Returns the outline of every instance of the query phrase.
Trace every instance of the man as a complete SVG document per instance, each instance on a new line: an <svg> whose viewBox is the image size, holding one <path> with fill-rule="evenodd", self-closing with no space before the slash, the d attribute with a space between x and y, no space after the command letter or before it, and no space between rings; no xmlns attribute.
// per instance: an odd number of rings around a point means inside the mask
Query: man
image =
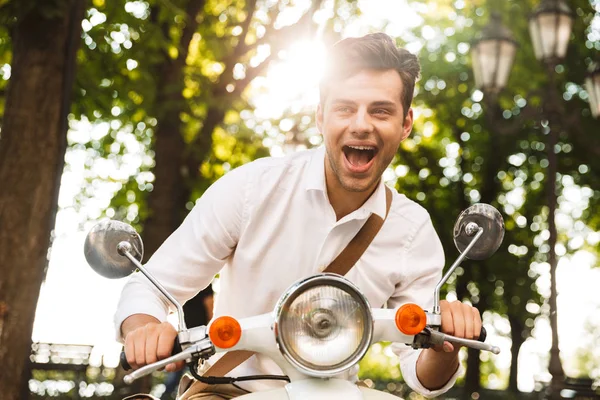
<svg viewBox="0 0 600 400"><path fill-rule="evenodd" d="M383 33L339 41L331 51L329 68L323 80L316 121L324 140L325 147L280 158L261 159L231 171L207 190L178 230L165 242L146 266L176 299L184 301L206 286L217 272L221 273L221 291L215 301L215 314L241 318L271 311L282 292L294 281L321 271L342 251L372 213L385 217L386 209L385 187L381 177L396 153L399 145L410 133L413 125L413 112L410 106L419 67L416 56L397 48L391 38ZM391 308L410 301L431 310L433 289L441 277L444 258L441 244L426 211L420 206L393 190L392 205L383 226L363 255L346 277L358 286L374 307L387 303ZM169 356L176 331L165 321L167 305L141 276L135 276L125 287L115 321L124 339L128 361L135 368ZM453 385L459 370L458 349L446 342L442 348L415 351L403 345L395 347L405 381L415 390L427 396L440 395ZM442 301L442 331L469 339L476 338L481 328L481 317L475 308L459 302L449 303ZM231 372L233 376L266 373L277 374L269 360L258 354ZM271 382L262 381L251 384L251 390L265 388ZM182 366L169 365L168 371Z"/></svg>

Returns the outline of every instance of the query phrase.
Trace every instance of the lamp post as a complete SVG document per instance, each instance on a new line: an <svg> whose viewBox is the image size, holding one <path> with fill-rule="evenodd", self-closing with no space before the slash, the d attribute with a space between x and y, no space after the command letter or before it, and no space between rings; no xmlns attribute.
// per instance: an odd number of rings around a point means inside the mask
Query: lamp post
<svg viewBox="0 0 600 400"><path fill-rule="evenodd" d="M548 160L547 189L547 201L549 209L548 226L550 236L548 241L549 249L548 261L550 265L551 283L551 292L549 302L552 333L552 344L550 356L549 371L552 376L550 391L550 398L560 398L560 391L564 383L564 374L559 355L557 324L557 308L556 271L557 261L555 249L557 237L555 215L557 199L556 190L556 176L557 170L556 147L563 120L564 108L556 86L555 67L565 58L573 21L573 14L563 0L543 0L529 18L529 28L536 58L545 64L548 77L550 81L546 88L541 115L541 124L547 137L546 147ZM477 87L493 98L487 101L495 103L497 93L505 87L516 49L510 31L500 25L499 17L493 14L490 23L483 29L481 38L474 42L472 50L474 75ZM597 65L590 70L588 81L588 90L590 94L590 102L594 115L600 114L600 69ZM496 53L489 50L496 49Z"/></svg>
<svg viewBox="0 0 600 400"><path fill-rule="evenodd" d="M529 28L536 58L544 62L550 81L543 106L543 112L547 118L548 141L547 145L548 171L547 197L549 210L548 221L549 236L548 243L549 247L548 260L550 265L551 289L549 302L552 337L549 366L548 368L552 378L549 395L551 399L560 398L560 392L564 385L565 374L561 362L558 341L556 272L557 264L556 250L557 232L555 222L556 202L556 180L557 166L556 147L561 127L562 103L560 96L556 88L555 73L555 67L565 58L568 44L571 33L574 16L571 10L563 0L543 0L530 17L529 22Z"/></svg>

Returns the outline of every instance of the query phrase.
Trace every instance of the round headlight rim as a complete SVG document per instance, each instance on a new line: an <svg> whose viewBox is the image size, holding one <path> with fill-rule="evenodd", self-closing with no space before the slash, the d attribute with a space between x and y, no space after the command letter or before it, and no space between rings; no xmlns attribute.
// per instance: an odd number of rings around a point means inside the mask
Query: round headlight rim
<svg viewBox="0 0 600 400"><path fill-rule="evenodd" d="M347 279L340 275L329 273L320 273L301 280L291 285L280 298L276 305L274 312L274 332L277 345L283 357L298 370L307 375L317 377L330 377L341 373L349 369L358 363L364 356L368 350L372 342L374 331L374 322L370 305L367 299L357 287ZM282 337L279 327L281 323L282 311L293 302L296 298L307 290L321 285L335 286L347 292L360 303L364 306L366 321L365 326L366 330L362 340L356 351L342 363L338 363L339 366L325 370L312 368L302 363L291 355L290 349L288 347Z"/></svg>

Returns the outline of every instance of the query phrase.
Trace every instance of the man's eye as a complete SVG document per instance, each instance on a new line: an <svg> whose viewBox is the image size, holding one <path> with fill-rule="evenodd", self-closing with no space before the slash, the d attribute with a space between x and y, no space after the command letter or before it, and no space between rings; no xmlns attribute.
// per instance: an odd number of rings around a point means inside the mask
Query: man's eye
<svg viewBox="0 0 600 400"><path fill-rule="evenodd" d="M348 107L340 107L339 106L338 111L344 113L350 112L350 108Z"/></svg>
<svg viewBox="0 0 600 400"><path fill-rule="evenodd" d="M373 112L374 114L385 115L390 113L386 110L384 109L376 109Z"/></svg>

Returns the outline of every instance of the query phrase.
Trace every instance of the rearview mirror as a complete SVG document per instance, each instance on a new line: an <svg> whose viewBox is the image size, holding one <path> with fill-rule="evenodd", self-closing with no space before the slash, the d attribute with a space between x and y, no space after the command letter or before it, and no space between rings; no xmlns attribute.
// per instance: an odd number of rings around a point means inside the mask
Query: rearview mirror
<svg viewBox="0 0 600 400"><path fill-rule="evenodd" d="M479 239L466 253L464 257L474 260L483 260L492 256L499 248L503 240L505 230L503 219L499 211L489 204L480 203L471 206L462 212L457 219L454 227L453 234L454 242L457 249L462 254L469 245L480 228L484 230Z"/></svg>
<svg viewBox="0 0 600 400"><path fill-rule="evenodd" d="M114 279L126 277L136 270L136 266L125 256L122 251L127 250L140 263L143 257L143 244L141 239L137 232L129 225L119 221L109 220L105 220L94 226L87 235L84 246L84 253L87 261L94 271L106 278Z"/></svg>

